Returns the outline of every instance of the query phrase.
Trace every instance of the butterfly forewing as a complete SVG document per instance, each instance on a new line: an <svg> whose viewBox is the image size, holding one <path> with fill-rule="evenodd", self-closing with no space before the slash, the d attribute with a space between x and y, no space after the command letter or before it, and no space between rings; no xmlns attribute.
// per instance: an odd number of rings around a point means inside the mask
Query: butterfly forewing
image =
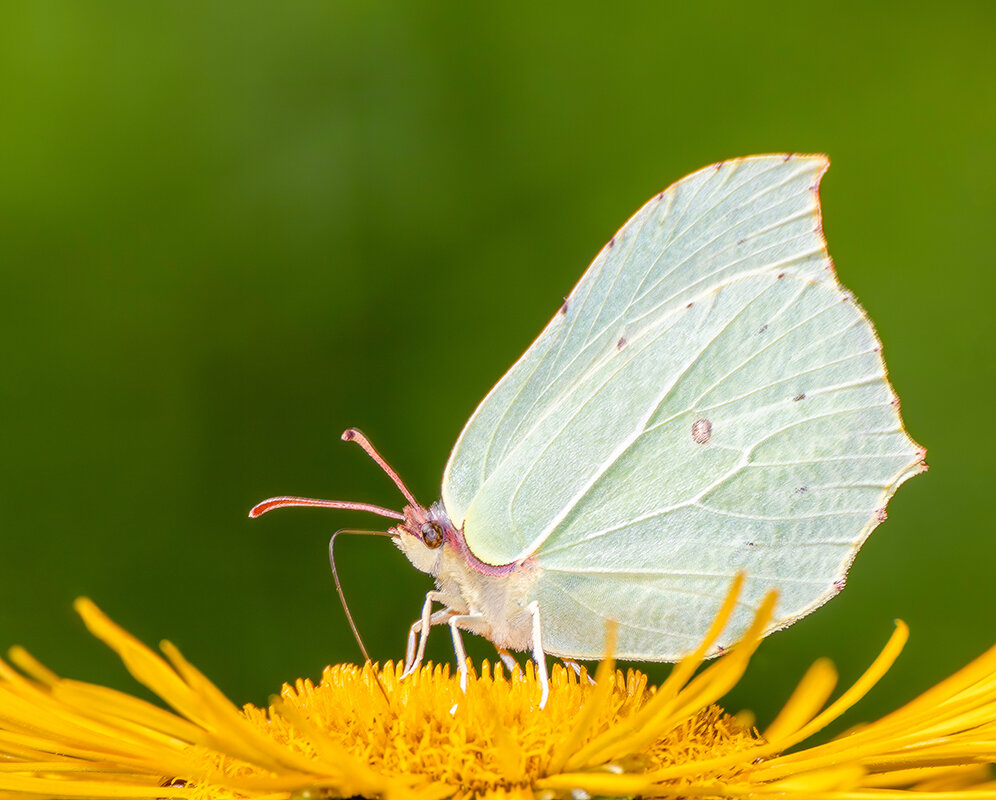
<svg viewBox="0 0 996 800"><path fill-rule="evenodd" d="M676 657L700 637L736 571L746 570L755 596L774 585L782 591L779 623L803 615L828 597L898 483L920 469L921 450L904 433L870 322L837 282L823 243L816 188L827 163L823 157L758 156L707 168L677 183L642 208L601 252L549 325L476 410L455 446L444 477L443 502L475 556L491 564L506 564L532 556L542 571L533 592L544 612L546 643L552 653L599 656L605 626L577 624L586 617L620 621L619 655L648 658Z"/></svg>

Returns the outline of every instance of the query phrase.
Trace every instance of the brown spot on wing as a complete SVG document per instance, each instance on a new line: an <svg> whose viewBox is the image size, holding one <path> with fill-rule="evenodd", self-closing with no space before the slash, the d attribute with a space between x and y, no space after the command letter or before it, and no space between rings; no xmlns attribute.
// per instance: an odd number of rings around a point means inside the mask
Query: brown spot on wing
<svg viewBox="0 0 996 800"><path fill-rule="evenodd" d="M710 441L712 433L712 423L707 419L703 418L695 421L692 425L691 431L692 439L698 444L705 444Z"/></svg>

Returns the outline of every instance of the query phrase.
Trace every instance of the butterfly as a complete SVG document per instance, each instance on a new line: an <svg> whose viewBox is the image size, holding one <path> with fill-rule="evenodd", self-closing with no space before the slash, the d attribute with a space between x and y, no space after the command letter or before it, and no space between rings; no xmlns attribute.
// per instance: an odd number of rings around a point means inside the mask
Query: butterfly
<svg viewBox="0 0 996 800"><path fill-rule="evenodd" d="M422 506L363 435L352 428L342 438L358 442L384 469L407 498L402 512L359 503L278 496L255 506L252 517L282 506L305 505L370 511L397 521L388 532L415 567L436 579L409 634L406 675L421 664L430 627L449 625L463 681L467 670L461 630L489 638L505 658L510 650L531 651L546 702L548 687L544 653L572 660L604 657L609 620L617 626L614 656L631 660L674 661L693 650L706 632L736 575L746 576L735 613L711 655L735 643L767 589L777 588L780 600L768 632L789 625L839 593L857 549L885 516L885 505L902 482L926 468L923 450L905 432L872 323L837 278L823 235L818 186L830 162L823 156L774 154L723 161L690 174L649 200L606 244L539 336L475 409L453 448L443 475L441 501Z"/></svg>

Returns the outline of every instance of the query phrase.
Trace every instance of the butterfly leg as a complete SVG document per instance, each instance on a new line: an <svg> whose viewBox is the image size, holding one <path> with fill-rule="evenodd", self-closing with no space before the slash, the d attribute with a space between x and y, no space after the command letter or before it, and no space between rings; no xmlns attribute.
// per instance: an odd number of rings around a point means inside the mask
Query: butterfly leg
<svg viewBox="0 0 996 800"><path fill-rule="evenodd" d="M501 660L510 673L514 672L518 667L518 665L511 653L507 649L495 646Z"/></svg>
<svg viewBox="0 0 996 800"><path fill-rule="evenodd" d="M567 658L562 658L561 660L566 667L574 672L580 681L582 674L582 667L577 661ZM586 674L587 679L589 684L594 685L595 681L590 674Z"/></svg>
<svg viewBox="0 0 996 800"><path fill-rule="evenodd" d="M462 691L466 691L468 677L467 658L459 629L461 623L465 629L474 632L475 627L484 622L484 616L477 614L458 614L450 617L448 623L451 629L455 655L460 676L460 684Z"/></svg>
<svg viewBox="0 0 996 800"><path fill-rule="evenodd" d="M549 695L549 682L545 654L542 643L539 606L537 602L533 601L526 607L533 617L532 632L533 657L537 670L537 677L541 686L541 698L539 708L544 708Z"/></svg>
<svg viewBox="0 0 996 800"><path fill-rule="evenodd" d="M411 627L409 633L409 639L406 654L406 667L401 677L405 677L419 668L422 664L427 638L427 632L431 627L445 623L455 613L452 609L444 608L433 613L429 619L428 625L424 626L421 619L417 620ZM418 653L415 652L416 636L422 632L426 634L418 638Z"/></svg>
<svg viewBox="0 0 996 800"><path fill-rule="evenodd" d="M405 669L402 675L402 679L410 674L421 665L423 659L429 631L431 626L443 623L453 613L448 609L444 609L432 614L432 604L441 600L442 594L433 590L426 594L421 616L410 628L406 656ZM418 644L416 653L416 635L419 635Z"/></svg>

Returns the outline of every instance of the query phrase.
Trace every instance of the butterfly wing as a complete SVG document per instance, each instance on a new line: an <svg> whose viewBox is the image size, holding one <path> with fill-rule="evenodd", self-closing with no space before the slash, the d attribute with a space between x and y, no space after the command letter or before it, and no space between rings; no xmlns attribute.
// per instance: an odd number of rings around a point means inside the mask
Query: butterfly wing
<svg viewBox="0 0 996 800"><path fill-rule="evenodd" d="M554 319L475 411L453 450L443 480L443 504L477 558L494 565L533 558L541 571L533 591L543 614L545 640L549 651L579 657L600 655L605 626L580 622L613 618L620 623L619 655L655 659L677 658L699 639L736 571L748 572L744 616L764 589L774 586L783 594L775 626L785 624L827 600L899 483L922 469L922 451L904 432L871 323L837 281L822 237L817 189L825 157L756 156L708 167L678 182L643 206L602 250Z"/></svg>

